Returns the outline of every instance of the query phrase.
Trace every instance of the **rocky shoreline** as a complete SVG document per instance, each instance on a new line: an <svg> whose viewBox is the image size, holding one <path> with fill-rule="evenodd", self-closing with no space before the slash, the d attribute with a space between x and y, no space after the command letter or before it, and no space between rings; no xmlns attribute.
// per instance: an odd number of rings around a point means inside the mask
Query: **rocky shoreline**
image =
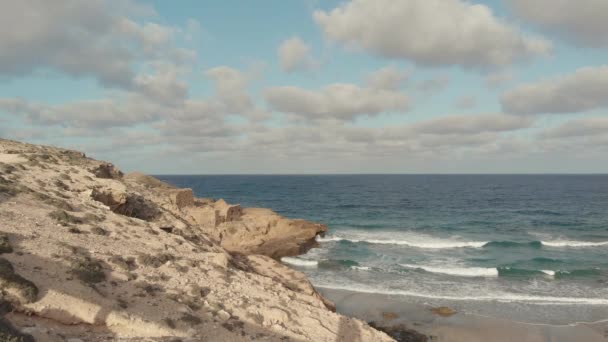
<svg viewBox="0 0 608 342"><path fill-rule="evenodd" d="M362 321L335 313L335 306L318 293L302 273L291 269L277 261L281 257L302 254L315 245L315 237L328 231L326 226L302 220L287 219L267 209L245 208L219 200L196 198L190 189L178 189L153 177L138 173L125 175L109 163L90 159L80 152L0 139L0 340L7 341L275 341L393 341L391 337Z"/></svg>

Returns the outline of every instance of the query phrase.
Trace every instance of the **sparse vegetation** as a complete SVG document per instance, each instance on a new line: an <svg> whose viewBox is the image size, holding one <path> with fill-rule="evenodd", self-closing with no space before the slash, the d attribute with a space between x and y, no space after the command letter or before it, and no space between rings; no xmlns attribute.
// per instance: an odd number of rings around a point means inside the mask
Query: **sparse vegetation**
<svg viewBox="0 0 608 342"><path fill-rule="evenodd" d="M188 313L184 313L180 318L180 321L188 325L198 325L202 323L202 320L198 317Z"/></svg>
<svg viewBox="0 0 608 342"><path fill-rule="evenodd" d="M93 227L90 232L97 235L106 236L110 233L104 229L100 227Z"/></svg>
<svg viewBox="0 0 608 342"><path fill-rule="evenodd" d="M69 233L76 234L82 234L82 231L79 229L75 227L70 227L68 230Z"/></svg>
<svg viewBox="0 0 608 342"><path fill-rule="evenodd" d="M84 223L83 219L80 218L69 214L65 211L63 210L57 210L49 213L48 216L57 221L63 226L67 226L71 224L80 224Z"/></svg>
<svg viewBox="0 0 608 342"><path fill-rule="evenodd" d="M0 173L7 174L7 175L13 173L15 170L16 172L16 167L10 164L1 163L0 161Z"/></svg>
<svg viewBox="0 0 608 342"><path fill-rule="evenodd" d="M176 328L175 322L170 318L164 318L163 321L169 328L174 329Z"/></svg>
<svg viewBox="0 0 608 342"><path fill-rule="evenodd" d="M117 304L120 308L124 309L128 308L128 302L122 298L117 298Z"/></svg>
<svg viewBox="0 0 608 342"><path fill-rule="evenodd" d="M109 262L110 262L116 265L126 271L129 271L134 269L138 267L137 266L135 262L135 258L131 257L127 258L126 259L121 256L117 255L110 257Z"/></svg>
<svg viewBox="0 0 608 342"><path fill-rule="evenodd" d="M72 260L71 267L72 268L71 273L83 282L89 284L93 284L98 283L104 281L106 277L101 264L100 261L91 258L87 256L80 256Z"/></svg>
<svg viewBox="0 0 608 342"><path fill-rule="evenodd" d="M59 178L63 180L72 181L72 179L67 173L63 173L59 175Z"/></svg>
<svg viewBox="0 0 608 342"><path fill-rule="evenodd" d="M7 253L12 253L13 251L12 247L8 238L9 237L3 234L0 234L0 254Z"/></svg>
<svg viewBox="0 0 608 342"><path fill-rule="evenodd" d="M64 200L52 197L46 194L38 192L34 193L35 197L45 203L63 210L68 211L73 211L74 209L71 205Z"/></svg>
<svg viewBox="0 0 608 342"><path fill-rule="evenodd" d="M30 281L15 273L13 266L9 261L3 258L0 258L0 290L15 294L23 303L30 303L37 300L38 288Z"/></svg>
<svg viewBox="0 0 608 342"><path fill-rule="evenodd" d="M103 222L106 218L106 217L98 215L92 214L93 213L88 213L84 215L83 220L86 222L98 222L96 223Z"/></svg>
<svg viewBox="0 0 608 342"><path fill-rule="evenodd" d="M140 265L153 267L157 268L163 265L169 261L175 260L175 256L167 253L163 253L156 256L151 255L147 254L142 254L138 256L137 261Z"/></svg>
<svg viewBox="0 0 608 342"><path fill-rule="evenodd" d="M0 195L3 194L7 195L11 197L17 195L19 192L19 188L13 184L13 182L1 176L0 177Z"/></svg>
<svg viewBox="0 0 608 342"><path fill-rule="evenodd" d="M141 281L137 283L136 282L135 287L141 290L143 290L145 296L146 295L155 296L157 292L162 292L163 288L157 285L151 284L144 281Z"/></svg>
<svg viewBox="0 0 608 342"><path fill-rule="evenodd" d="M35 341L33 337L29 335L24 334L20 332L9 324L6 320L0 318L0 342L33 342Z"/></svg>

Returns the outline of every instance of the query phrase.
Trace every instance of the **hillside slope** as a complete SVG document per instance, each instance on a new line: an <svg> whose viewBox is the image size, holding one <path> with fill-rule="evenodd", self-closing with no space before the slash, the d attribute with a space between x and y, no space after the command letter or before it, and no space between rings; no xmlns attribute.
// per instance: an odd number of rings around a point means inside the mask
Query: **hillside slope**
<svg viewBox="0 0 608 342"><path fill-rule="evenodd" d="M275 259L304 252L314 245L316 235L326 232L326 226L301 220L286 219L267 209L249 209L209 199L196 199L190 189L177 189L154 178L139 173L124 175L110 164L87 158L79 152L0 139L0 316L0 340L17 341L214 341L392 341L390 337L370 327L364 322L334 313L331 304L317 293L304 275L279 263Z"/></svg>

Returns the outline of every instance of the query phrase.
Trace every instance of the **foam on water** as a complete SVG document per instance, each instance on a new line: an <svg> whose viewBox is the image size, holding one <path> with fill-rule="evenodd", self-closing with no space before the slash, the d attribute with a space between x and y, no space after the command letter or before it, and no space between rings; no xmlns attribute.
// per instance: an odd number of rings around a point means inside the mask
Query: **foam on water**
<svg viewBox="0 0 608 342"><path fill-rule="evenodd" d="M466 267L447 267L427 266L419 265L403 264L399 264L402 266L408 268L417 269L421 269L427 272L444 274L457 276L472 277L496 277L500 274L496 268Z"/></svg>
<svg viewBox="0 0 608 342"><path fill-rule="evenodd" d="M397 295L435 299L457 301L478 301L489 302L493 301L510 303L515 302L536 304L559 305L571 305L576 304L604 306L608 306L608 299L604 298L568 297L546 296L529 295L512 293L487 293L477 296L465 296L445 295L430 293L367 287L363 286L342 285L327 283L321 283L316 285L325 288L375 294Z"/></svg>
<svg viewBox="0 0 608 342"><path fill-rule="evenodd" d="M299 258L291 257L282 257L281 260L282 262L296 266L307 267L317 267L318 265L318 261L312 260L307 260Z"/></svg>
<svg viewBox="0 0 608 342"><path fill-rule="evenodd" d="M488 241L465 241L454 239L444 239L433 237L428 235L412 233L390 232L376 232L372 233L360 232L348 232L342 231L337 234L324 238L318 237L317 242L331 242L348 241L354 243L384 244L391 245L401 245L418 248L429 249L475 248L482 248Z"/></svg>
<svg viewBox="0 0 608 342"><path fill-rule="evenodd" d="M608 246L608 241L597 242L577 241L561 240L557 240L555 241L541 241L541 242L544 246L555 247L593 247Z"/></svg>

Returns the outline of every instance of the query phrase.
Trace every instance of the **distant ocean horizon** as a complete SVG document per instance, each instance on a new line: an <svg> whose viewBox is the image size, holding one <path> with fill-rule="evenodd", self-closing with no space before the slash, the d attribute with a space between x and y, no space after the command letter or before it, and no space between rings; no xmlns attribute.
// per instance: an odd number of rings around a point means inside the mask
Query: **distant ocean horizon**
<svg viewBox="0 0 608 342"><path fill-rule="evenodd" d="M521 320L538 323L563 324L598 321L608 318L608 175L598 174L337 174L331 175L162 175L157 177L178 186L192 188L199 197L221 198L248 207L268 207L285 216L321 222L329 226L330 232L318 241L320 246L301 256L282 260L307 274L315 286L369 293L377 293L407 297L410 301L432 305L449 305L468 313Z"/></svg>

